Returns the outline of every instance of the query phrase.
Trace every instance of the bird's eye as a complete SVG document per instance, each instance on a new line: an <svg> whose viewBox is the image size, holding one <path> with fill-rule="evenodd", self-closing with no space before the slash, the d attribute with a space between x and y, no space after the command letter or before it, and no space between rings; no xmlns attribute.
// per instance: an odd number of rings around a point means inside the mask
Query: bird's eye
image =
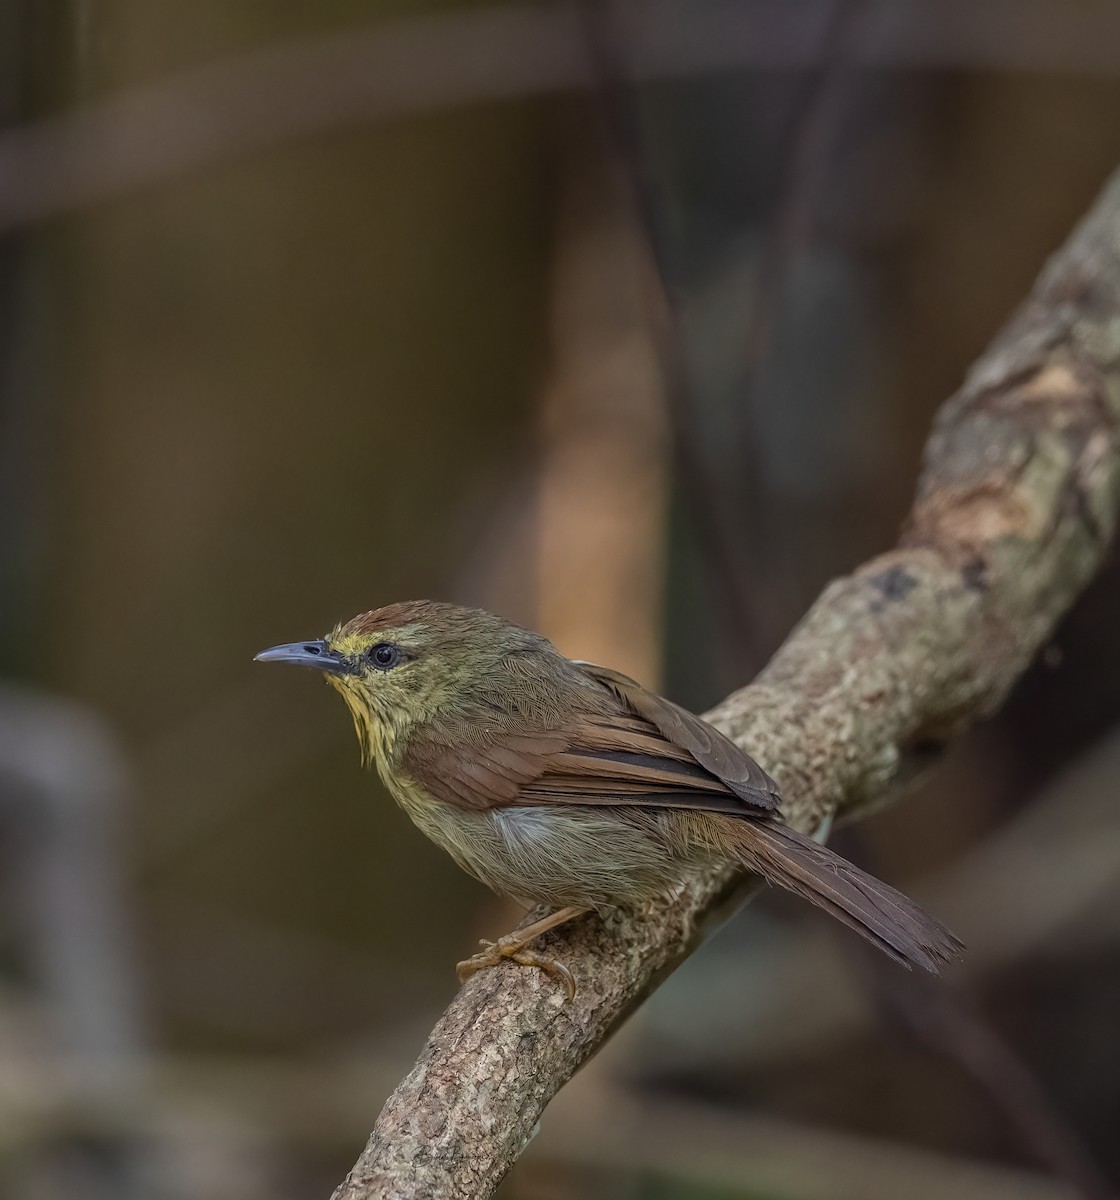
<svg viewBox="0 0 1120 1200"><path fill-rule="evenodd" d="M388 670L400 663L402 656L399 647L391 643L383 643L374 644L366 654L373 665L382 670Z"/></svg>

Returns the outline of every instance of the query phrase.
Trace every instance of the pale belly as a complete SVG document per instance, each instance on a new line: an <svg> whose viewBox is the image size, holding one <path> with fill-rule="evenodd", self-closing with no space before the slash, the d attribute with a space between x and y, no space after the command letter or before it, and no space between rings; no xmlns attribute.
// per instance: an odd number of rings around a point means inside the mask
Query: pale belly
<svg viewBox="0 0 1120 1200"><path fill-rule="evenodd" d="M435 801L399 780L391 789L401 806L428 837L449 852L462 868L499 893L554 906L573 905L601 909L637 903L665 892L680 875L683 863L670 852L669 839L659 836L656 825L643 826L594 806L534 807L466 810Z"/></svg>

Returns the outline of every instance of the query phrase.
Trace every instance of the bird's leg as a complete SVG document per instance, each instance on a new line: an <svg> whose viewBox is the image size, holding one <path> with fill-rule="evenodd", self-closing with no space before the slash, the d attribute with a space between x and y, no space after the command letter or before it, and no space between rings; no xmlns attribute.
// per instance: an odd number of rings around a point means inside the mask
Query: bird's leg
<svg viewBox="0 0 1120 1200"><path fill-rule="evenodd" d="M576 989L574 979L568 968L558 961L527 949L527 945L540 935L583 914L588 909L575 906L567 906L494 942L482 940L483 951L457 964L457 972L461 983L480 970L498 965L504 959L509 959L521 965L536 967L564 982L569 1001L574 999Z"/></svg>

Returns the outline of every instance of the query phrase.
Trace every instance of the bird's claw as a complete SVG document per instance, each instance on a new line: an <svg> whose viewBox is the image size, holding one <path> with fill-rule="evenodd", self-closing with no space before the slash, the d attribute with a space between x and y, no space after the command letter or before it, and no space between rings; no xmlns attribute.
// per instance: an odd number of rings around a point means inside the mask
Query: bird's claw
<svg viewBox="0 0 1120 1200"><path fill-rule="evenodd" d="M505 959L524 966L537 968L563 983L569 1003L574 1000L576 992L575 980L570 970L558 960L536 953L526 948L524 943L513 934L494 943L484 939L479 942L485 949L481 952L457 964L458 979L463 983L478 971L499 965Z"/></svg>

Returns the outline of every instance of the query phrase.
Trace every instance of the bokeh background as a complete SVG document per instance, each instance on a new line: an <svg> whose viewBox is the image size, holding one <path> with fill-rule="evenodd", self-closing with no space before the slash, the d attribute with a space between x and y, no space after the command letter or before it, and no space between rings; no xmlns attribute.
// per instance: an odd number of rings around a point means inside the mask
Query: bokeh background
<svg viewBox="0 0 1120 1200"><path fill-rule="evenodd" d="M906 513L929 421L1120 160L1120 15L1112 3L975 0L487 5L334 1L289 6L221 0L2 0L0 31L0 1195L17 1200L282 1200L330 1194L455 986L453 962L517 917L424 841L360 766L348 716L314 677L252 664L253 653L389 601L430 595L493 608L549 634L564 652L614 664L700 711L751 676L829 579L891 543ZM941 988L882 971L816 914L771 895L748 907L683 967L558 1099L501 1192L504 1200L963 1197L1041 1200L1110 1195L1120 1175L1120 807L1120 574L1113 565L1091 589L1000 717L967 737L904 803L836 839L840 847L933 907L971 944L969 962Z"/></svg>

